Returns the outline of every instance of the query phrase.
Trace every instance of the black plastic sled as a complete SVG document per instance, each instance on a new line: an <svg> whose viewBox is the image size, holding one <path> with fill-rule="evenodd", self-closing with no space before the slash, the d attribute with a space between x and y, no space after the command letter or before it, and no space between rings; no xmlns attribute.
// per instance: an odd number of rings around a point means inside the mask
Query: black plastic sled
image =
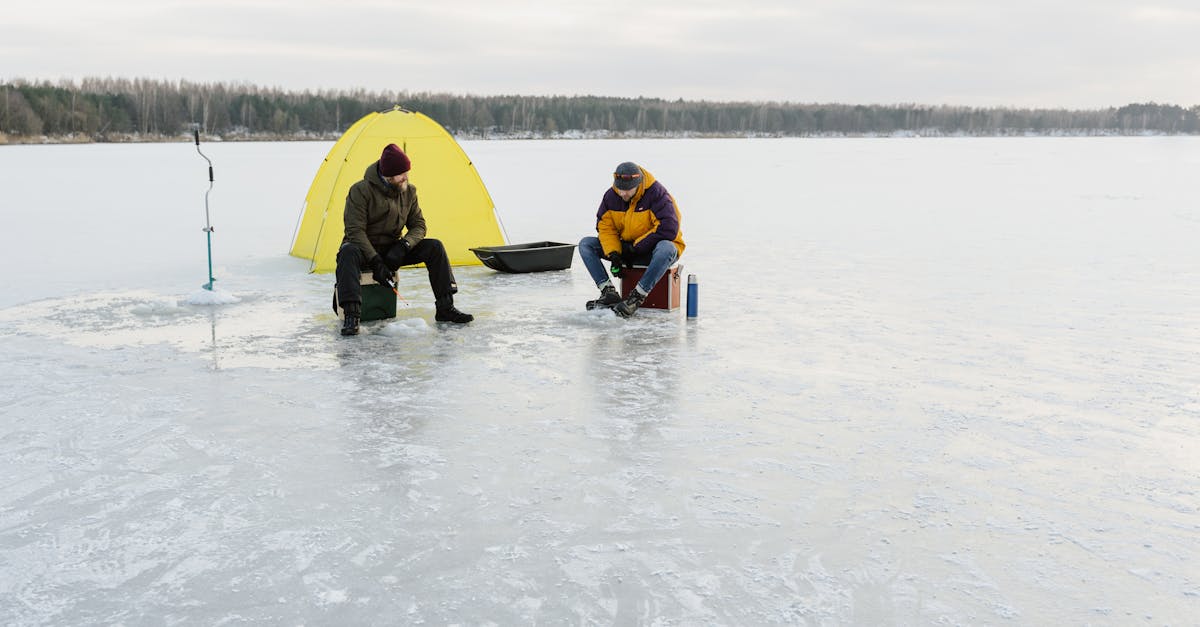
<svg viewBox="0 0 1200 627"><path fill-rule="evenodd" d="M525 273L568 269L571 265L576 245L547 241L499 246L470 248L470 250L488 267L498 271L510 273Z"/></svg>

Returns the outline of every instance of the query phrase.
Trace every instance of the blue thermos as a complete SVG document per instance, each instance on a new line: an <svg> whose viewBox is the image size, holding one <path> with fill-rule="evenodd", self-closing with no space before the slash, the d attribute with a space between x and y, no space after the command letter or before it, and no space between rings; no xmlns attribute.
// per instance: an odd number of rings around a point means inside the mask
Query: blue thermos
<svg viewBox="0 0 1200 627"><path fill-rule="evenodd" d="M697 318L698 314L698 284L696 274L688 274L687 297L687 317L691 319Z"/></svg>

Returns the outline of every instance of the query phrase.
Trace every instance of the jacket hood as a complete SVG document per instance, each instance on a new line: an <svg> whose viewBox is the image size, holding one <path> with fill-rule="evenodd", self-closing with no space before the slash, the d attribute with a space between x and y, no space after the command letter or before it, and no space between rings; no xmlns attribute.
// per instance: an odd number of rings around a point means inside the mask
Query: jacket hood
<svg viewBox="0 0 1200 627"><path fill-rule="evenodd" d="M368 183L386 195L393 197L398 196L400 189L383 180L378 170L379 162L378 159L366 168L363 177Z"/></svg>

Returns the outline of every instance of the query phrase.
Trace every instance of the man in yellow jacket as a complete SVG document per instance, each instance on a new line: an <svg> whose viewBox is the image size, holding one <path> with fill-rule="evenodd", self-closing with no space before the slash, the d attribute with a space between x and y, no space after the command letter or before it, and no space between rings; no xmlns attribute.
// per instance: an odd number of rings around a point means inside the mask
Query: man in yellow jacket
<svg viewBox="0 0 1200 627"><path fill-rule="evenodd" d="M673 197L647 170L632 162L623 162L615 168L612 185L603 196L596 217L597 237L590 236L580 239L579 250L581 259L601 293L600 298L586 303L588 309L611 307L618 315L627 318L633 315L649 293L685 248L681 226L681 215ZM602 263L601 258L609 260L614 276L622 269L636 264L648 266L638 283L625 299L621 299Z"/></svg>

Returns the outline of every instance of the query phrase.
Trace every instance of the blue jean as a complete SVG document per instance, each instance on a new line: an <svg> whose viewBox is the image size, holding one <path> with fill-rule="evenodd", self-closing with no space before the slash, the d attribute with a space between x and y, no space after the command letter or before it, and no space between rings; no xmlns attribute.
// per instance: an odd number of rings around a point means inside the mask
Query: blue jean
<svg viewBox="0 0 1200 627"><path fill-rule="evenodd" d="M650 256L647 267L637 285L641 292L648 294L678 257L678 250L672 242L664 240L657 243ZM588 236L581 239L578 246L580 257L598 288L610 280L608 270L602 262L603 249L598 237ZM642 257L625 261L640 264L647 261Z"/></svg>

